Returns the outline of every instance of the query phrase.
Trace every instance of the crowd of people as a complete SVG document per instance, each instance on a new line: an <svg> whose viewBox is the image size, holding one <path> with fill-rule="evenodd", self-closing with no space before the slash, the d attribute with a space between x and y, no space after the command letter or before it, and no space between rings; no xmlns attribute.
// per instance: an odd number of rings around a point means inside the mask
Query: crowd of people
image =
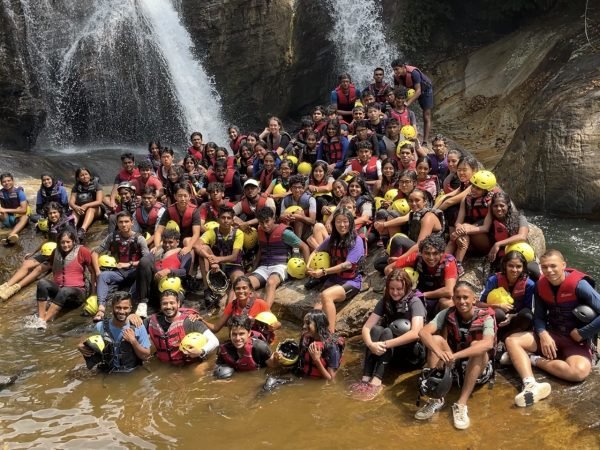
<svg viewBox="0 0 600 450"><path fill-rule="evenodd" d="M182 158L158 140L150 142L146 159L125 152L108 196L90 167L78 167L70 194L53 174L43 173L34 212L10 173L1 173L0 222L10 230L3 244L18 245L20 232L32 222L48 239L0 288L0 298L6 300L31 283L37 282L37 314L28 318L28 327L45 330L62 310L80 307L96 324L96 333L78 345L89 367L114 372L130 372L154 354L162 362L178 365L203 362L217 352L215 375L220 378L266 366L292 370L304 376L334 380L342 360L345 342L336 331L336 306L371 288L365 276L373 266L386 280L372 289L382 296L362 327L365 350L362 378L349 387L349 394L359 400L372 400L381 390L387 366L422 370L418 389L425 402L415 413L416 420L428 420L445 405L444 398L455 382L461 393L452 407L454 425L459 429L469 428L468 400L475 387L493 380L497 364L512 364L524 383L514 402L519 407L529 406L551 394L551 384L534 380L532 366L572 383L584 380L591 372L595 337L600 329L600 297L590 276L568 267L561 253L552 249L537 258L527 240L530 226L499 186L493 173L482 168L472 156L448 149L443 135L431 136L432 81L417 68L394 60L392 80L385 82L385 69L375 68L373 82L361 90L343 73L327 107L315 106L294 135L285 132L281 119L272 116L263 132L245 132L231 125L228 150L195 131ZM305 316L300 340L278 340L279 321L271 311L280 285L290 278L305 279L303 290L319 290L313 309ZM470 255L486 257L494 269L481 296L463 279L463 260ZM85 246L92 223L105 221L108 233L94 249ZM203 291L204 305L200 312L185 306L185 294L191 291ZM424 130L418 129L412 104L420 104ZM215 334L227 326L230 338L221 344ZM215 322L206 313L217 310L220 314Z"/></svg>

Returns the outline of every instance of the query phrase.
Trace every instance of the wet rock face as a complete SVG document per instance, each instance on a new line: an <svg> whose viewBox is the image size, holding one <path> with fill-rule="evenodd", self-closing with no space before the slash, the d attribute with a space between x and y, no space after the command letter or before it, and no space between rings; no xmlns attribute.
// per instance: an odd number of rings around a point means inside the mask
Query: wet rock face
<svg viewBox="0 0 600 450"><path fill-rule="evenodd" d="M19 2L12 0L13 11L20 14L11 14L5 7L0 7L0 147L25 150L30 148L35 144L38 133L44 123L46 115L37 87L29 72L21 55L27 50L23 47L24 37L22 31L22 12Z"/></svg>

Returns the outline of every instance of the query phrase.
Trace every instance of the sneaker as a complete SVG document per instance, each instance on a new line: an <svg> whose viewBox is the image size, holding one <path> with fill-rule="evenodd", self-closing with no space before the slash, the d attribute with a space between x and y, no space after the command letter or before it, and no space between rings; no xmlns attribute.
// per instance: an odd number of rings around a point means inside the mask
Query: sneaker
<svg viewBox="0 0 600 450"><path fill-rule="evenodd" d="M39 317L37 321L35 324L35 328L38 330L46 330L47 328L47 322L44 320L40 318Z"/></svg>
<svg viewBox="0 0 600 450"><path fill-rule="evenodd" d="M5 300L7 300L21 290L21 286L18 284L14 284L14 285L6 287L3 291L0 292L0 299Z"/></svg>
<svg viewBox="0 0 600 450"><path fill-rule="evenodd" d="M531 383L524 385L523 389L520 393L515 396L515 404L519 407L525 407L530 406L539 401L549 396L551 392L551 385L548 383L540 383L535 382Z"/></svg>
<svg viewBox="0 0 600 450"><path fill-rule="evenodd" d="M460 429L467 429L470 425L470 420L468 414L468 409L467 405L464 405L456 403L452 405L453 419L455 428Z"/></svg>
<svg viewBox="0 0 600 450"><path fill-rule="evenodd" d="M364 381L360 381L355 383L354 383L349 386L349 392L352 394L364 391L369 384L369 383Z"/></svg>
<svg viewBox="0 0 600 450"><path fill-rule="evenodd" d="M37 314L31 314L33 315L28 315L24 317L24 328L30 329L35 328L37 328L37 324L39 320L39 318Z"/></svg>
<svg viewBox="0 0 600 450"><path fill-rule="evenodd" d="M381 384L377 386L370 383L364 383L367 385L358 392L353 393L352 397L357 400L364 401L371 401L382 391L383 387Z"/></svg>
<svg viewBox="0 0 600 450"><path fill-rule="evenodd" d="M512 362L508 353L509 352L504 352L501 356L499 360L500 365L506 366L511 365L512 365Z"/></svg>
<svg viewBox="0 0 600 450"><path fill-rule="evenodd" d="M136 310L135 314L142 318L147 318L147 303L139 303Z"/></svg>
<svg viewBox="0 0 600 450"><path fill-rule="evenodd" d="M444 399L430 399L427 403L416 412L414 417L418 420L427 420L429 419L444 406Z"/></svg>
<svg viewBox="0 0 600 450"><path fill-rule="evenodd" d="M20 236L12 234L14 235L10 235L7 237L7 241L10 245L14 245L18 243L19 241L19 237Z"/></svg>

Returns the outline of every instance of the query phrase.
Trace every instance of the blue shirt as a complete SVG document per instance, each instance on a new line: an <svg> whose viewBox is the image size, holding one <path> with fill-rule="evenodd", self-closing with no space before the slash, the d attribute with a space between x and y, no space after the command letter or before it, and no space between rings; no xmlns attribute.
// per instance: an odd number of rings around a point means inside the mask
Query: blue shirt
<svg viewBox="0 0 600 450"><path fill-rule="evenodd" d="M532 279L528 278L526 283L525 294L523 300L523 308L533 309L533 298L535 290L535 283ZM481 295L480 300L482 302L487 302L487 297L490 291L498 288L498 277L494 274L488 278L486 283L485 288Z"/></svg>
<svg viewBox="0 0 600 450"><path fill-rule="evenodd" d="M144 348L149 349L151 344L149 336L145 328L143 326L136 328L134 330L137 342ZM117 344L122 342L123 332L126 329L132 328L129 323L128 323L121 328L115 326L110 319L109 324L109 328L112 336L114 340ZM113 368L118 369L120 368L121 364L119 359L119 355L115 354L115 358L113 360ZM101 335L104 334L104 330L103 321L99 321L101 322L96 323L96 329Z"/></svg>
<svg viewBox="0 0 600 450"><path fill-rule="evenodd" d="M342 145L342 159L335 164L335 168L339 169L344 167L346 165L346 161L348 152L349 144L349 140L344 136L340 136L340 141ZM327 161L323 155L323 145L320 141L317 148L317 160Z"/></svg>

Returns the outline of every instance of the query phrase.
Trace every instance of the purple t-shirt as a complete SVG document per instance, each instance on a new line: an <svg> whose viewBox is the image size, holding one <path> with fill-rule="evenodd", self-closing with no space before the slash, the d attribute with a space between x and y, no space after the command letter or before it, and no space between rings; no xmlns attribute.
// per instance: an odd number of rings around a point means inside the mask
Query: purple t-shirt
<svg viewBox="0 0 600 450"><path fill-rule="evenodd" d="M353 279L346 279L342 278L336 274L334 275L329 275L325 284L325 288L331 285L342 285L346 284L360 290L362 285L362 276L360 273ZM356 265L365 255L363 242L361 237L356 236L355 244L348 252L346 259L349 262ZM327 238L317 249L316 251L328 251L329 238Z"/></svg>

